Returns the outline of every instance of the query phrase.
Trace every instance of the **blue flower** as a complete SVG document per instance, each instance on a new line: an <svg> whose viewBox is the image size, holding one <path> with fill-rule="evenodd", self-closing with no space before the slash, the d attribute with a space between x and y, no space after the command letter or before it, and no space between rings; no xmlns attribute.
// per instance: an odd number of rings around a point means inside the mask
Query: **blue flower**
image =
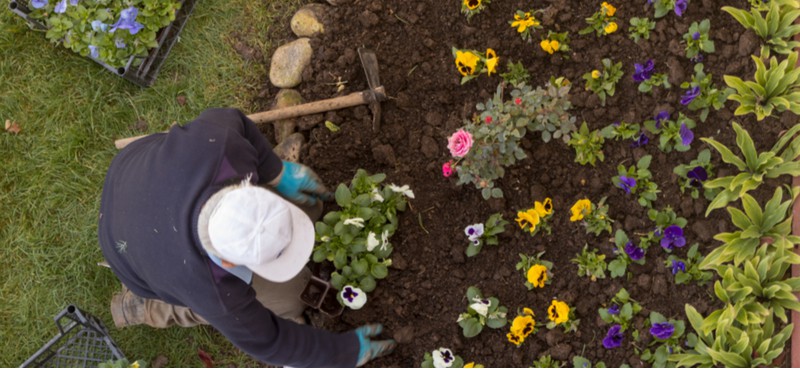
<svg viewBox="0 0 800 369"><path fill-rule="evenodd" d="M682 228L676 225L671 225L664 230L664 236L660 242L661 247L667 250L671 250L675 247L681 247L685 246L686 242L683 232Z"/></svg>
<svg viewBox="0 0 800 369"><path fill-rule="evenodd" d="M78 5L79 0L70 0L70 5L74 6Z"/></svg>
<svg viewBox="0 0 800 369"><path fill-rule="evenodd" d="M704 59L703 55L700 53L697 54L697 55L691 58L690 59L691 62L695 63L699 63L703 61Z"/></svg>
<svg viewBox="0 0 800 369"><path fill-rule="evenodd" d="M688 127L685 123L682 123L679 131L680 137L684 146L689 146L693 140L694 136L693 132Z"/></svg>
<svg viewBox="0 0 800 369"><path fill-rule="evenodd" d="M625 335L621 332L621 327L619 324L615 324L609 329L606 336L603 340L602 343L605 348L609 349L620 347Z"/></svg>
<svg viewBox="0 0 800 369"><path fill-rule="evenodd" d="M700 34L699 32L694 32L691 36L692 39L696 41L697 40L699 40L701 35Z"/></svg>
<svg viewBox="0 0 800 369"><path fill-rule="evenodd" d="M636 63L634 64L635 70L633 76L634 82L641 82L651 79L654 68L654 63L652 59L650 59L643 65Z"/></svg>
<svg viewBox="0 0 800 369"><path fill-rule="evenodd" d="M619 187L623 189L626 193L630 194L632 189L636 186L636 179L631 177L624 176L620 176L619 178L620 182Z"/></svg>
<svg viewBox="0 0 800 369"><path fill-rule="evenodd" d="M638 261L645 257L645 250L635 245L633 242L630 241L625 244L624 250L629 257L634 261Z"/></svg>
<svg viewBox="0 0 800 369"><path fill-rule="evenodd" d="M608 313L611 315L617 315L620 313L620 309L619 305L615 304L612 304L608 309Z"/></svg>
<svg viewBox="0 0 800 369"><path fill-rule="evenodd" d="M683 13L687 10L688 4L687 0L676 0L675 2L674 11L677 16L682 17Z"/></svg>
<svg viewBox="0 0 800 369"><path fill-rule="evenodd" d="M674 331L674 327L671 323L667 322L657 323L653 324L650 330L651 335L652 335L656 338L663 340L669 339L673 335Z"/></svg>
<svg viewBox="0 0 800 369"><path fill-rule="evenodd" d="M93 45L89 45L88 47L90 51L90 54L92 58L98 58L99 56L99 52L97 46Z"/></svg>
<svg viewBox="0 0 800 369"><path fill-rule="evenodd" d="M126 47L126 43L121 39L120 38L116 38L115 41L115 45L118 49Z"/></svg>
<svg viewBox="0 0 800 369"><path fill-rule="evenodd" d="M634 143L631 144L631 147L640 147L645 145L649 143L649 137L642 130L638 136L634 138Z"/></svg>
<svg viewBox="0 0 800 369"><path fill-rule="evenodd" d="M661 111L656 115L654 119L655 121L655 127L660 130L661 124L661 123L669 119L670 116L669 112L665 111Z"/></svg>
<svg viewBox="0 0 800 369"><path fill-rule="evenodd" d="M31 0L31 6L36 9L40 9L44 7L48 4L48 0Z"/></svg>
<svg viewBox="0 0 800 369"><path fill-rule="evenodd" d="M135 21L138 14L138 9L135 7L130 7L121 11L119 20L112 25L110 32L114 32L118 29L127 29L132 35L137 33L145 27L141 24Z"/></svg>
<svg viewBox="0 0 800 369"><path fill-rule="evenodd" d="M683 261L673 260L672 262L671 271L673 275L676 275L679 271L684 272L686 272L686 266L684 262Z"/></svg>
<svg viewBox="0 0 800 369"><path fill-rule="evenodd" d="M701 166L697 166L691 170L687 173L687 177L689 180L689 184L694 187L702 187L704 181L708 179L708 174L705 168Z"/></svg>
<svg viewBox="0 0 800 369"><path fill-rule="evenodd" d="M684 95L682 97L680 101L681 104L685 106L689 104L696 98L700 95L700 88L699 86L695 86L686 91Z"/></svg>
<svg viewBox="0 0 800 369"><path fill-rule="evenodd" d="M61 0L55 5L54 12L60 14L64 13L66 11L67 7L67 0Z"/></svg>
<svg viewBox="0 0 800 369"><path fill-rule="evenodd" d="M96 32L100 31L105 32L108 28L108 24L101 22L103 21L97 20L95 20L91 22L91 24L92 30Z"/></svg>

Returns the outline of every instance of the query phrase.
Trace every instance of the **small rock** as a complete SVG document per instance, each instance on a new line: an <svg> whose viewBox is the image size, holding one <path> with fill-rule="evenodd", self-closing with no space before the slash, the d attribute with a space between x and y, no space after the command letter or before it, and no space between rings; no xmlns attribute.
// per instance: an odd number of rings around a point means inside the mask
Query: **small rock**
<svg viewBox="0 0 800 369"><path fill-rule="evenodd" d="M272 57L270 68L270 80L273 85L280 88L292 88L300 84L302 80L303 70L310 64L313 51L308 38L302 38L281 46L275 52Z"/></svg>
<svg viewBox="0 0 800 369"><path fill-rule="evenodd" d="M421 150L423 154L426 158L431 159L436 158L439 154L439 146L433 138L429 136L423 136L421 142Z"/></svg>
<svg viewBox="0 0 800 369"><path fill-rule="evenodd" d="M404 257L398 253L393 253L392 258L392 262L391 267L398 270L403 270L407 269L408 264Z"/></svg>
<svg viewBox="0 0 800 369"><path fill-rule="evenodd" d="M451 248L451 260L458 264L463 264L465 261L465 251L463 248L459 247L455 247ZM483 279L487 278L484 275Z"/></svg>
<svg viewBox="0 0 800 369"><path fill-rule="evenodd" d="M738 55L741 57L745 57L754 54L760 43L757 37L754 32L748 31L747 32L743 32L739 38L738 49Z"/></svg>
<svg viewBox="0 0 800 369"><path fill-rule="evenodd" d="M319 4L309 4L299 9L292 18L290 22L290 26L293 32L299 37L311 37L319 34L323 34L325 30L322 21L321 21L326 10L326 6Z"/></svg>
<svg viewBox="0 0 800 369"><path fill-rule="evenodd" d="M372 151L373 155L373 159L380 164L392 165L392 166L396 164L396 156L392 146L385 144L374 147Z"/></svg>
<svg viewBox="0 0 800 369"><path fill-rule="evenodd" d="M552 329L554 330L549 330L545 337L547 343L549 347L555 346L563 341L564 337L564 333L559 329Z"/></svg>
<svg viewBox="0 0 800 369"><path fill-rule="evenodd" d="M642 226L642 221L641 217L632 215L626 217L624 222L626 231L627 230L631 230L636 229Z"/></svg>
<svg viewBox="0 0 800 369"><path fill-rule="evenodd" d="M369 27L374 26L380 23L380 18L374 13L368 10L363 11L358 17L358 19L362 26L366 28Z"/></svg>
<svg viewBox="0 0 800 369"><path fill-rule="evenodd" d="M281 89L275 97L274 106L273 104L274 109L279 109L302 104L303 99L299 92L293 89ZM290 118L277 121L274 123L275 131L275 138L277 143L283 142L284 139L294 133L297 124L295 118Z"/></svg>
<svg viewBox="0 0 800 369"><path fill-rule="evenodd" d="M430 111L425 114L424 119L427 124L434 126L438 126L442 121L442 116L439 112Z"/></svg>
<svg viewBox="0 0 800 369"><path fill-rule="evenodd" d="M675 57L670 57L667 62L667 65L669 69L669 82L674 85L678 86L684 81L685 77L685 73L681 65L679 60Z"/></svg>
<svg viewBox="0 0 800 369"><path fill-rule="evenodd" d="M542 185L536 184L532 186L530 190L531 194L531 198L536 199L543 198L547 197L546 196L547 191Z"/></svg>
<svg viewBox="0 0 800 369"><path fill-rule="evenodd" d="M651 279L650 275L640 274L637 279L637 285L642 288L647 289L651 288L650 287Z"/></svg>
<svg viewBox="0 0 800 369"><path fill-rule="evenodd" d="M712 225L710 220L702 219L694 222L691 226L691 231L698 237L698 241L705 243L712 241L713 237L716 233L714 228Z"/></svg>
<svg viewBox="0 0 800 369"><path fill-rule="evenodd" d="M651 287L653 293L660 296L666 296L668 291L668 285L666 280L663 275L658 275L653 278L653 283Z"/></svg>
<svg viewBox="0 0 800 369"><path fill-rule="evenodd" d="M572 350L571 346L565 343L563 343L551 348L550 353L553 359L561 361L565 361L569 359Z"/></svg>
<svg viewBox="0 0 800 369"><path fill-rule="evenodd" d="M301 130L308 130L312 129L325 120L324 115L321 113L318 114L308 115L307 116L299 117L297 121L297 127Z"/></svg>
<svg viewBox="0 0 800 369"><path fill-rule="evenodd" d="M411 326L407 326L401 328L394 333L393 337L397 343L403 344L412 342L414 338L414 328Z"/></svg>

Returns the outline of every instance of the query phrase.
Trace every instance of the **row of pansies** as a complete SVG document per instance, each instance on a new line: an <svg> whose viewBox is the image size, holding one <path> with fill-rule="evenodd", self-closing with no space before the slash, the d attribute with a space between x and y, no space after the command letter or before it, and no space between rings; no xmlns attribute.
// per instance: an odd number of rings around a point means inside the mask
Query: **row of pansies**
<svg viewBox="0 0 800 369"><path fill-rule="evenodd" d="M769 151L758 153L747 131L733 122L739 154L712 138L699 138L720 154L721 161L739 170L729 176L714 178L710 150L701 150L695 160L675 167L681 191L694 198L704 197L710 201L706 214L725 207L737 231L715 235L722 244L705 256L683 234L688 221L669 208L655 209L660 191L649 170L652 157L646 154L630 167L620 164L610 181L645 208L653 225L650 232L630 237L620 228L613 235L615 250L613 261L587 244L572 260L581 276L595 280L628 276L630 264L645 265L651 245L656 244L667 254L666 265L677 283L709 283L715 271L714 293L724 306L704 317L687 303L686 314L692 333L682 319L671 319L653 310L647 318L648 340L630 322L643 308L623 288L598 314L609 326L601 344L610 350L625 346L633 348L642 360L656 366L768 366L782 351L793 327L787 320L786 309L800 310L795 293L800 291L800 278L784 279L789 266L800 263L793 249L800 239L792 235L789 208L798 190L793 188L786 199L780 187L763 207L749 194L768 178L800 175L798 125L786 132ZM519 64L509 63L508 73L498 73L503 80L492 99L476 105L478 113L447 140L452 159L441 167L445 178L457 173L459 184L472 183L486 199L504 196L495 181L503 176L506 168L528 158L519 141L531 131L541 132L544 143L558 137L576 150L576 161L584 165L606 160L602 150L606 140L627 140L634 148L654 143L663 153L691 150L697 121L683 114L663 112L642 123L615 122L599 130L590 130L585 122L578 128L569 112L570 83L564 78L553 78L542 87L529 88L527 70ZM754 114L758 120L788 110L800 114L800 73L792 39L800 30L794 23L800 15L800 2L780 0L767 2L754 1L751 10L723 8L747 28L753 29L763 42L761 57L754 56L756 71L754 82L725 75L726 88L717 88L701 63L706 55L715 51L708 20L693 23L682 37L688 58L695 64L692 80L680 84L685 91L679 102L705 122L711 110L720 110L729 99L739 103L735 115ZM498 329L508 324L508 310L496 297L484 297L475 285L467 289L468 309L456 319L466 337L475 337L486 327ZM457 67L464 84L483 72L490 76L497 71L499 57L493 49L484 54L472 50L452 48ZM581 222L594 235L613 231L605 202L578 198L572 207L570 221ZM614 95L616 84L624 76L622 64L603 58L601 68L584 73L585 88L597 94L604 106L606 97ZM516 267L524 276L523 284L530 290L545 288L552 279L551 269L559 267L539 255L521 255ZM464 229L469 242L467 256L475 256L484 244L494 245L506 225L500 214L493 214L486 223L473 224ZM540 231L551 232L548 222L554 215L552 200L547 199L517 213L516 223L534 237ZM608 35L619 29L615 6L604 1L578 34ZM506 337L518 347L543 324L535 322L536 308L519 307ZM633 78L642 94L657 88L672 88L653 60L635 63ZM569 304L556 298L547 309L548 328L574 332L579 322ZM536 10L515 12L510 25L527 41L541 28ZM450 367L464 362L444 346L426 355L422 366ZM653 0L655 19L672 12L681 17L688 7L688 0ZM542 31L540 48L548 54L568 50L568 32L557 37ZM634 41L647 40L655 24L646 18L631 18L629 31ZM485 0L463 0L462 10L472 19L490 4ZM537 364L554 364L550 357L541 357ZM788 55L782 62L769 52ZM685 247L684 259L672 253ZM786 324L778 333L775 318ZM741 198L741 208L730 205ZM573 364L588 364L577 357Z"/></svg>

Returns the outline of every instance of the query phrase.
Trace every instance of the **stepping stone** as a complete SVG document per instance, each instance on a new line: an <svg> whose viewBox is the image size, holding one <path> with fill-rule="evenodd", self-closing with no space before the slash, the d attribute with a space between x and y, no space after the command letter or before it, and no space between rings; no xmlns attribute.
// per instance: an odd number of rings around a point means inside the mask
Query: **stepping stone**
<svg viewBox="0 0 800 369"><path fill-rule="evenodd" d="M324 15L327 10L327 6L320 4L308 4L297 11L291 20L290 23L292 31L299 37L311 37L325 32L322 20Z"/></svg>
<svg viewBox="0 0 800 369"><path fill-rule="evenodd" d="M274 53L271 60L270 73L270 80L273 85L280 88L291 88L295 87L301 83L303 70L310 64L313 51L308 38L301 38L279 47Z"/></svg>
<svg viewBox="0 0 800 369"><path fill-rule="evenodd" d="M283 89L275 96L274 109L285 108L303 103L303 99L299 92L293 89ZM275 138L277 143L281 143L288 137L295 132L297 122L297 118L289 118L274 122L275 132Z"/></svg>

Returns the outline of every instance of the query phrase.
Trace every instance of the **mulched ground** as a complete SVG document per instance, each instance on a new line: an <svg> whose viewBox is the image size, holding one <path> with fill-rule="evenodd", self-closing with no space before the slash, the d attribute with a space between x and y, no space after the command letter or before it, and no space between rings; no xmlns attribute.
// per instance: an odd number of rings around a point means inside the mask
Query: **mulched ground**
<svg viewBox="0 0 800 369"><path fill-rule="evenodd" d="M630 165L643 155L653 154L652 175L661 190L655 208L670 206L690 221L685 232L689 243L698 242L704 254L717 245L712 236L733 227L722 209L703 217L708 201L682 196L671 169L695 158L704 145L697 139L689 152L664 154L653 144L632 150L627 142L606 142L606 160L594 167L575 164L574 151L559 140L544 144L533 134L523 141L528 158L510 169L499 183L506 198L486 202L471 185L459 187L441 175L441 164L450 159L445 140L475 113L474 105L490 98L501 78L483 76L461 87L451 52L451 46L481 50L492 47L504 61L522 61L532 75L532 85L542 85L552 76L565 76L573 82L571 113L594 129L622 120L640 123L660 111L683 112L697 121L696 138L710 136L732 147L735 141L729 121L736 120L749 130L760 150L771 146L779 132L795 123L796 117L789 113L756 124L753 116L733 118L734 102L711 114L705 123L678 102L683 92L677 85L691 78L693 64L685 57L680 38L692 22L710 18L716 53L705 58L706 72L713 74L716 85L723 87L722 75L731 74L751 80L754 69L749 55L757 52L758 42L719 7L726 5L747 8L747 1L693 0L682 19L671 13L660 20L649 41L635 43L626 36L630 17L652 17L654 11L639 1L613 1L622 30L605 38L576 34L601 2L536 1L536 9L547 9L544 28L571 32L571 57L546 55L537 44L525 43L508 24L516 9L527 10L531 1L496 1L469 22L460 12L460 1L387 2L378 0L354 0L331 10L326 34L314 40L315 56L299 90L307 101L336 96L338 81L346 82L343 94L368 88L355 49L363 45L376 51L381 69L381 79L391 99L383 104L382 130L373 133L370 112L365 106L302 119L310 143L300 160L314 168L328 184L349 183L357 168L386 173L388 183L409 184L416 194L392 241L395 246L389 277L379 282L365 309L345 312L340 319L317 318L324 327L334 330L347 330L371 321L385 324L389 334L403 343L394 354L369 364L375 366L418 367L425 353L446 346L465 359L495 367L528 366L543 353L569 363L574 354L611 365L645 366L634 353L630 335L621 349L605 350L600 343L607 329L596 313L622 286L645 307L634 324L647 337L644 321L650 310L682 320L687 302L706 315L718 307L711 286L676 286L668 269L662 266L668 255L656 246L649 249L645 266L632 266L633 277L592 281L577 276L577 267L570 262L586 243L612 257L612 245L607 236L586 235L581 227L568 221L569 208L576 199L607 197L615 229L622 228L629 234L648 232L653 226L642 207L610 182L619 163ZM542 329L518 348L506 341L507 329L487 329L476 338L464 339L455 318L466 309L465 291L470 284L480 287L485 294L498 297L514 316L517 309L530 306L542 322L551 299L556 297L574 306L581 321L577 334ZM485 247L478 257L466 258L463 228L499 211L512 222L518 209L527 208L549 196L555 207L552 235L528 236L512 223L501 237L500 247ZM591 93L583 90L582 74L597 68L604 57L623 62L625 75L604 108ZM519 253L534 254L541 251L555 264L553 283L542 290L528 291L515 267ZM674 88L649 95L639 93L631 77L634 62L642 63L650 57L656 61L656 72L668 72ZM732 173L712 152L719 176ZM333 134L320 123L328 119L342 128ZM761 199L775 188L771 185L756 192ZM274 96L278 90L268 86L267 96ZM682 258L689 247L675 252Z"/></svg>

